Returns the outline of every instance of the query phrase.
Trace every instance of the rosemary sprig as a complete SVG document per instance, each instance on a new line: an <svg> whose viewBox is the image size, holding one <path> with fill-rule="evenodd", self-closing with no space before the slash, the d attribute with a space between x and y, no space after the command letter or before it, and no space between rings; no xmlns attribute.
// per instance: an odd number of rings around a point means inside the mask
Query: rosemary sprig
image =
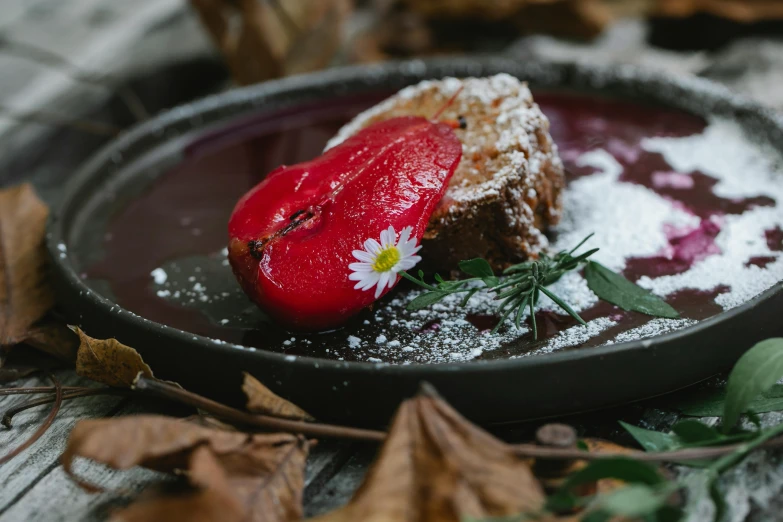
<svg viewBox="0 0 783 522"><path fill-rule="evenodd" d="M498 311L502 317L493 331L494 334L513 313L515 327L520 329L520 323L525 309L529 309L534 339L539 337L535 317L535 308L541 294L546 295L567 313L581 324L586 325L585 321L563 300L546 287L557 281L566 273L576 268L600 249L596 248L580 254L574 254L593 235L591 234L569 251L562 251L552 256L542 253L538 259L510 266L503 273L502 279L494 275L488 262L480 258L459 262L459 269L474 277L452 281L446 281L439 275L435 275L436 284L425 283L423 271L419 271L417 278L405 272L399 274L405 278L428 291L416 297L408 306L408 310L417 310L431 305L452 294L465 293L462 306L476 293L484 288L475 284L482 281L485 287L496 294L495 299L499 301Z"/></svg>

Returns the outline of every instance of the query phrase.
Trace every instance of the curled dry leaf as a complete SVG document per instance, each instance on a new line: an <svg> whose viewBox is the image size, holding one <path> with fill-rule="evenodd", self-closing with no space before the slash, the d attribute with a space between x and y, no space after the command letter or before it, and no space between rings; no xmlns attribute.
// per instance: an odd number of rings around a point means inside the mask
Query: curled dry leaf
<svg viewBox="0 0 783 522"><path fill-rule="evenodd" d="M259 413L282 418L311 421L316 419L294 404L277 395L247 372L243 372L244 378L242 389L247 397L247 409L254 413Z"/></svg>
<svg viewBox="0 0 783 522"><path fill-rule="evenodd" d="M24 342L40 351L48 354L59 360L74 363L77 358L77 353L80 343L79 337L65 324L55 319L48 318L35 324L29 332Z"/></svg>
<svg viewBox="0 0 783 522"><path fill-rule="evenodd" d="M143 360L140 354L134 349L121 343L115 339L100 340L89 337L79 328L72 325L71 329L78 335L80 343L78 348L76 360L76 374L110 386L119 387L131 387L137 375L141 373L147 377L153 377L152 370Z"/></svg>
<svg viewBox="0 0 783 522"><path fill-rule="evenodd" d="M0 191L0 347L13 345L23 342L28 337L31 327L54 305L54 295L48 283L47 258L43 242L48 214L48 208L36 195L32 185L24 184Z"/></svg>
<svg viewBox="0 0 783 522"><path fill-rule="evenodd" d="M543 491L526 462L516 457L506 444L466 420L442 400L429 393L404 402L397 411L388 438L362 484L349 505L314 520L321 522L360 521L371 522L447 522L505 516L540 510L546 500Z"/></svg>
<svg viewBox="0 0 783 522"><path fill-rule="evenodd" d="M191 0L191 4L199 15L204 26L223 55L235 81L240 84L249 84L287 75L320 69L329 64L337 52L342 38L342 28L351 8L351 0Z"/></svg>
<svg viewBox="0 0 783 522"><path fill-rule="evenodd" d="M185 493L171 496L156 496L136 503L114 514L114 519L128 522L181 521L256 521L281 522L299 520L302 515L302 494L304 486L304 472L309 443L303 438L287 434L249 434L212 429L164 416L144 415L108 419L80 421L73 429L61 460L66 473L88 491L98 491L97 487L82 481L73 474L72 465L75 457L84 457L116 469L127 469L137 465L163 472L184 471L192 490Z"/></svg>

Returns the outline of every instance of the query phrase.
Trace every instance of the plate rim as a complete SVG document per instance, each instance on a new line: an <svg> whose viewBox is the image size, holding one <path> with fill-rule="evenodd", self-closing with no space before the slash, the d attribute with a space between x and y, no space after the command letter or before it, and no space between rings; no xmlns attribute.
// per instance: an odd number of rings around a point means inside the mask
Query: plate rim
<svg viewBox="0 0 783 522"><path fill-rule="evenodd" d="M619 353L650 349L655 346L687 337L756 308L772 297L783 292L783 280L742 304L694 324L672 332L647 338L583 349L560 351L511 359L475 360L458 362L397 364L386 362L348 361L289 354L222 341L192 333L145 318L122 307L84 283L75 267L59 248L67 234L62 217L68 210L85 183L115 154L124 150L156 129L165 128L226 106L250 103L305 88L333 87L343 81L377 75L388 76L395 74L435 77L438 70L500 68L519 69L521 65L509 57L490 55L390 61L378 64L339 67L233 89L174 107L134 126L93 153L66 182L63 196L51 213L47 227L46 244L53 271L87 303L94 307L113 308L119 319L131 328L146 328L163 337L171 337L182 343L211 350L217 355L242 353L278 364L364 372L370 370L391 375L422 376L435 372L483 373L488 371L556 365L588 358L604 357ZM595 79L597 92L602 81L675 84L693 95L702 95L710 106L725 104L733 111L754 116L783 135L783 118L771 109L704 78L675 76L631 65L597 65L574 62L552 62L535 60L527 62L521 67L551 69L552 80L573 75ZM671 100L660 104L675 107ZM226 120L239 120L242 116L236 115Z"/></svg>

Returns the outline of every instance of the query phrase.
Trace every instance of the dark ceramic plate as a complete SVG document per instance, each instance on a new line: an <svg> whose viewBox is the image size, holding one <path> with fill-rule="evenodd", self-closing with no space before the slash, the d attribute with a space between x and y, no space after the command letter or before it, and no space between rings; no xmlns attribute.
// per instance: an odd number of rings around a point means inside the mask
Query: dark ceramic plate
<svg viewBox="0 0 783 522"><path fill-rule="evenodd" d="M552 121L553 135L564 155L607 132L572 124L592 118L622 122L625 134L686 135L702 132L705 118L718 116L735 124L776 162L783 138L781 123L765 110L702 80L665 78L626 68L606 69L557 64L523 63L496 58L462 58L424 62L417 61L333 70L224 93L170 111L135 128L95 155L74 177L51 224L48 240L62 312L94 337L115 337L139 350L158 375L201 393L228 400L238 400L241 371L248 371L319 418L366 424L385 422L401 400L413 394L421 381L429 381L462 412L483 423L511 421L597 409L662 394L693 384L729 367L755 341L781 333L780 314L783 309L783 285L779 283L727 312L710 301L687 295L674 296L684 316L700 322L675 332L634 341L602 345L609 337L552 353L528 355L541 346L524 335L467 362L450 362L435 323L393 320L394 307L378 308L337 332L307 336L287 332L268 322L240 293L221 252L226 242L225 223L236 199L275 166L315 157L332 134L355 114L405 86L427 78L481 76L505 72L530 82L537 99ZM366 341L390 333L410 344L427 339L407 360L400 350L373 351ZM543 314L539 319L547 336L571 326L561 316ZM763 198L721 201L722 211L768 204ZM470 319L476 339L493 319L474 314ZM629 328L643 323L636 314L619 315ZM701 187L697 176L690 203L698 204ZM444 354L421 364L420 352ZM586 175L572 164L571 177Z"/></svg>

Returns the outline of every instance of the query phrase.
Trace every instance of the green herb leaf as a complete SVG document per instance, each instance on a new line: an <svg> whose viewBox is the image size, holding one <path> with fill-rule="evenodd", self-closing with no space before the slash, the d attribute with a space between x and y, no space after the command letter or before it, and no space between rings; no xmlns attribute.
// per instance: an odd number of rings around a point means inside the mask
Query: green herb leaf
<svg viewBox="0 0 783 522"><path fill-rule="evenodd" d="M715 513L713 518L715 521L719 521L723 520L728 510L728 506L724 496L718 485L717 476L716 476L710 480L708 484L708 491L715 508Z"/></svg>
<svg viewBox="0 0 783 522"><path fill-rule="evenodd" d="M585 275L589 288L600 298L628 311L636 311L652 316L676 319L680 317L677 311L659 297L631 282L622 276L610 270L597 262L588 261L585 271Z"/></svg>
<svg viewBox="0 0 783 522"><path fill-rule="evenodd" d="M754 399L772 387L783 375L783 338L772 338L758 343L741 357L736 364L730 374L727 385L723 419L723 430L726 434L733 428L742 413L748 409Z"/></svg>
<svg viewBox="0 0 783 522"><path fill-rule="evenodd" d="M581 519L582 522L606 522L610 520L613 515L605 511L597 510L596 511L592 511L584 515Z"/></svg>
<svg viewBox="0 0 783 522"><path fill-rule="evenodd" d="M609 478L620 480L630 483L636 483L648 485L657 485L666 482L655 467L651 464L626 457L608 457L592 461L585 467L569 476L562 485L561 490L568 491L579 485Z"/></svg>
<svg viewBox="0 0 783 522"><path fill-rule="evenodd" d="M472 276L483 279L491 278L497 281L497 279L494 274L489 263L485 259L479 258L475 258L475 259L460 261L459 266L460 270Z"/></svg>
<svg viewBox="0 0 783 522"><path fill-rule="evenodd" d="M725 437L718 432L715 428L710 427L699 421L690 419L679 422L672 427L672 431L684 444L697 444L704 445L712 443L721 442Z"/></svg>
<svg viewBox="0 0 783 522"><path fill-rule="evenodd" d="M643 484L631 484L631 485L599 497L596 503L600 508L614 515L618 515L628 517L641 517L653 514L666 504L669 492L658 490Z"/></svg>
<svg viewBox="0 0 783 522"><path fill-rule="evenodd" d="M642 484L648 486L655 486L664 484L666 480L662 477L656 468L650 464L625 457L608 457L603 459L592 461L586 466L567 477L556 493L550 496L547 500L545 508L550 511L562 511L571 509L577 505L580 499L573 495L573 489L583 484L592 483L602 479L612 479L621 480L630 484ZM601 502L600 507L604 507Z"/></svg>
<svg viewBox="0 0 783 522"><path fill-rule="evenodd" d="M434 291L430 292L426 292L413 299L407 306L407 310L418 310L429 306L443 299L450 294L447 292Z"/></svg>
<svg viewBox="0 0 783 522"><path fill-rule="evenodd" d="M712 389L700 390L675 401L667 401L655 406L662 409L679 411L682 415L696 417L723 417L726 392L726 388L710 388ZM774 411L783 411L783 385L775 384L765 392L761 394L750 402L743 413L753 412L758 413L764 413Z"/></svg>
<svg viewBox="0 0 783 522"><path fill-rule="evenodd" d="M629 432L638 443L647 451L653 452L673 450L680 447L680 441L677 436L670 434L645 429L619 421L620 425Z"/></svg>

